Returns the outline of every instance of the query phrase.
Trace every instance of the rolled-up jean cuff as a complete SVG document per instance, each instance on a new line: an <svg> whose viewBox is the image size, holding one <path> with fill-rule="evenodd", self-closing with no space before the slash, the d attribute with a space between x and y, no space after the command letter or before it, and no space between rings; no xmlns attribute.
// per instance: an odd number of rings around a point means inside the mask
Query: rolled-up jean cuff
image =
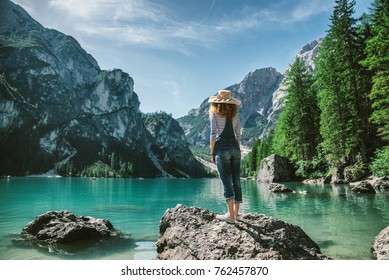
<svg viewBox="0 0 389 280"><path fill-rule="evenodd" d="M230 197L232 198L227 198L226 201L234 200L234 203L239 203L239 204L243 202L241 201L237 201L233 198L235 197Z"/></svg>

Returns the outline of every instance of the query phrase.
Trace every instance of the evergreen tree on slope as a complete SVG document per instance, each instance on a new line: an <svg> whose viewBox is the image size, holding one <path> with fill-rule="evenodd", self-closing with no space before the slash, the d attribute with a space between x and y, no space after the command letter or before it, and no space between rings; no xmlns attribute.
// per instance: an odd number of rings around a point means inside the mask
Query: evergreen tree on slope
<svg viewBox="0 0 389 280"><path fill-rule="evenodd" d="M372 14L372 21L371 25L372 38L369 39L366 44L366 49L367 57L363 62L369 69L373 71L373 86L369 96L373 103L373 111L371 117L371 121L377 125L380 134L384 140L389 141L389 0L376 0L373 5Z"/></svg>
<svg viewBox="0 0 389 280"><path fill-rule="evenodd" d="M316 60L316 74L319 90L319 105L321 110L320 123L320 129L323 140L323 146L330 161L334 164L353 163L360 159L366 160L366 144L368 136L369 126L368 120L370 107L367 96L369 92L369 82L364 69L360 64L363 54L356 26L356 21L353 17L355 0L336 0L329 31L321 46L319 55Z"/></svg>
<svg viewBox="0 0 389 280"><path fill-rule="evenodd" d="M316 154L316 149L320 141L319 124L318 115L319 117L319 109L317 105L316 94L313 90L313 79L311 74L302 59L296 58L290 69L286 74L286 90L287 94L286 99L285 106L276 127L275 136L273 143L276 153L286 156L293 162L302 161L310 161Z"/></svg>

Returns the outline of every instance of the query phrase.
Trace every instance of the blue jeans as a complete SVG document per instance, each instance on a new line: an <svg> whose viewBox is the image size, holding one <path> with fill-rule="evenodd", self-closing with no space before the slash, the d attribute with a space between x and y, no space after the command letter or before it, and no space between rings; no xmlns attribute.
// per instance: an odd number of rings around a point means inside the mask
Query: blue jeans
<svg viewBox="0 0 389 280"><path fill-rule="evenodd" d="M241 155L240 150L238 145L216 145L215 150L215 158L219 176L223 185L224 189L224 196L226 200L233 200L237 203L242 203L242 193L240 181L240 167Z"/></svg>

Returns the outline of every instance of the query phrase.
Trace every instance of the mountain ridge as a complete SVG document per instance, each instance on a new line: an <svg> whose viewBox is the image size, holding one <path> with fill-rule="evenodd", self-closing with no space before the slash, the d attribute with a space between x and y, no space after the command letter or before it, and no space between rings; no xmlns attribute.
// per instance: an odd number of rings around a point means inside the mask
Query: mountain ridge
<svg viewBox="0 0 389 280"><path fill-rule="evenodd" d="M232 90L234 96L242 101L239 107L239 115L241 122L242 132L241 141L243 146L250 148L252 144L256 139L260 139L266 137L270 130L274 128L279 114L283 106L283 99L286 94L284 90L285 73L281 74L274 67L265 67L267 68L256 69L250 72L243 78L241 82L228 86L224 89ZM186 116L177 119L184 130L189 143L194 146L207 147L209 144L209 131L208 110L209 106L206 98L198 108L191 109ZM311 72L314 68L314 58L316 55L322 39L318 39L306 44L296 55L304 60Z"/></svg>
<svg viewBox="0 0 389 280"><path fill-rule="evenodd" d="M177 119L177 125L168 114L143 114L139 108L140 103L138 95L134 90L134 81L130 75L119 69L101 70L96 60L82 48L74 38L52 29L47 29L33 19L19 6L7 0L1 2L0 45L2 49L0 56L0 72L1 80L0 112L2 116L0 123L0 140L4 145L0 150L0 154L5 160L0 166L0 173L7 174L17 170L16 174L26 174L46 171L54 167L62 174L91 174L94 165L106 170L104 174L119 175L118 169L127 170L122 172L125 176L148 177L196 177L207 176L205 169L193 156L187 143L193 146L208 147L209 139L208 103L206 99L196 108L190 110L187 115ZM272 67L267 67L250 71L241 82L225 87L234 92L234 96L243 101L239 111L242 125L242 144L249 149L255 139L266 137L268 132L274 127L283 104L282 100L285 95L283 84L285 76ZM314 69L314 60L321 38L305 45L297 55L303 58L310 70ZM30 139L31 145L25 145L21 142L13 143L15 138ZM157 130L166 134L158 139ZM189 160L181 160L181 154ZM169 145L176 149L166 149ZM168 129L174 126L175 132ZM175 135L170 139L167 134Z"/></svg>
<svg viewBox="0 0 389 280"><path fill-rule="evenodd" d="M1 15L0 34L0 111L2 118L0 125L1 159L0 174L23 175L42 173L54 168L62 175L74 176L143 177L204 177L208 174L204 167L194 158L185 139L182 129L172 125L174 132L157 143L145 122L145 117L139 108L140 102L137 94L134 90L134 81L130 75L119 69L101 70L96 60L82 48L74 38L53 29L45 28L31 17L19 6L8 0L0 2ZM176 123L172 116L157 114L146 118L154 120L153 124ZM160 146L175 146L176 150L171 149L165 150ZM182 156L186 157L188 161L176 160Z"/></svg>

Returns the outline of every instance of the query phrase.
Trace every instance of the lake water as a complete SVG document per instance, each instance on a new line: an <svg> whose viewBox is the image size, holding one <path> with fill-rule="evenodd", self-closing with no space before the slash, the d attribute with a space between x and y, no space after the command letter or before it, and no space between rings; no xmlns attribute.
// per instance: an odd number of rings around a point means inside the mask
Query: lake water
<svg viewBox="0 0 389 280"><path fill-rule="evenodd" d="M0 180L0 259L17 260L44 259L101 259L142 260L155 258L156 252L155 244L159 233L159 222L166 209L181 204L206 208L213 212L224 212L226 208L220 179L102 179L92 180L85 178L14 177L9 180ZM243 197L244 201L241 207L243 213L259 213L278 218L301 227L319 246L324 254L334 259L363 260L372 258L371 249L372 243L376 235L389 224L389 193L365 194L353 194L348 185L323 185L311 186L298 183L285 183L297 194L276 194L268 192L268 184L259 184L254 181L242 180ZM78 215L109 219L115 228L131 235L133 242L125 246L119 244L108 249L76 255L60 255L24 245L20 245L20 233L23 227L37 216L51 210L68 210Z"/></svg>

